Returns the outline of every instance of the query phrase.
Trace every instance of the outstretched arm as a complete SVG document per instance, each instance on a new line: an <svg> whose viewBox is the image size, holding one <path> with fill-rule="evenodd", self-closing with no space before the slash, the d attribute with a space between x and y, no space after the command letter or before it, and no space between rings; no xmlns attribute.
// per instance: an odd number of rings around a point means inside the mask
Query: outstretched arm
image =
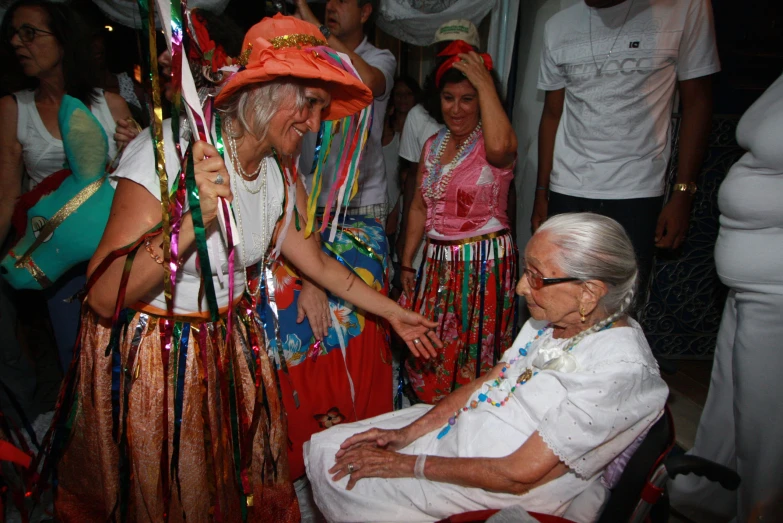
<svg viewBox="0 0 783 523"><path fill-rule="evenodd" d="M403 309L393 301L367 286L359 277L322 251L319 247L314 236L305 239L303 230L297 230L293 220L282 246L283 255L303 274L335 295L346 300L364 310L387 319L415 355L427 358L436 356L437 352L433 345L440 346L440 342L432 330L437 324L427 320L418 314Z"/></svg>

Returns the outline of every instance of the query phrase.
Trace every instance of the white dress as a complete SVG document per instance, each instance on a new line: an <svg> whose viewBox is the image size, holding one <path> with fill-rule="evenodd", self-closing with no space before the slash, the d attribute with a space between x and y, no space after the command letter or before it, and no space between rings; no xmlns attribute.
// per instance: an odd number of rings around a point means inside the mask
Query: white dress
<svg viewBox="0 0 783 523"><path fill-rule="evenodd" d="M498 408L483 402L477 409L463 412L447 435L438 440L440 428L420 438L400 452L407 454L424 454L448 457L502 457L514 452L536 431L570 469L568 473L521 496L416 479L361 479L351 491L346 490L347 478L334 483L327 471L334 465L334 454L347 437L373 427L399 428L424 415L432 407L420 405L364 421L338 426L314 435L305 451L305 460L315 499L320 509L330 521L435 521L456 513L521 504L529 511L563 515L575 497L599 479L606 466L658 419L662 412L668 391L640 327L632 319L629 327L617 327L588 336L569 353L576 365L572 372L540 369L550 357L540 353L553 350L559 354L563 341L551 339L551 330L534 340L543 323L530 320L525 325L512 346L503 356L503 361L511 361L532 340L525 356L518 359L507 370L508 382L514 383L528 367L538 372L528 382L518 387L505 406ZM484 394L497 401L505 399L509 385L503 384L490 391L485 383L471 398ZM600 510L603 499L599 495L592 510L581 509L581 521L591 521Z"/></svg>

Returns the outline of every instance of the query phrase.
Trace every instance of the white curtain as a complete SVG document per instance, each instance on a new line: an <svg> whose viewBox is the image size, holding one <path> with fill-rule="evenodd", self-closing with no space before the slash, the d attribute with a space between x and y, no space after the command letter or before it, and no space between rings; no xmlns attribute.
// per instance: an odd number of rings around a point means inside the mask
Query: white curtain
<svg viewBox="0 0 783 523"><path fill-rule="evenodd" d="M503 88L503 95L507 96L508 78L514 53L514 39L517 27L520 7L520 0L497 0L496 5L491 14L490 25L487 46L487 51L492 57ZM521 0L526 3L531 0Z"/></svg>
<svg viewBox="0 0 783 523"><path fill-rule="evenodd" d="M377 24L384 32L412 45L425 46L432 44L435 33L439 26L448 21L456 19L468 19L478 27L481 21L495 6L497 0L381 0Z"/></svg>
<svg viewBox="0 0 783 523"><path fill-rule="evenodd" d="M120 24L134 28L141 28L141 24L137 0L92 0L107 17ZM188 8L203 8L217 14L221 14L230 0L192 0L188 2ZM154 1L149 3L154 6ZM159 29L160 27L159 22L157 22ZM156 20L160 19L156 15Z"/></svg>

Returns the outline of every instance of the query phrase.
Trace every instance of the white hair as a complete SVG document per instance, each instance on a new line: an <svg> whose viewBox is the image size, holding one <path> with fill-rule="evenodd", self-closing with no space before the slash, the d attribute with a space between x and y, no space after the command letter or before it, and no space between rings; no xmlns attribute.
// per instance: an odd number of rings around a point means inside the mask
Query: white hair
<svg viewBox="0 0 783 523"><path fill-rule="evenodd" d="M279 79L273 81L244 87L233 94L217 108L230 125L228 126L233 138L240 138L247 132L259 140L264 140L269 130L269 123L278 110L292 107L300 111L306 104L305 85L290 80Z"/></svg>
<svg viewBox="0 0 783 523"><path fill-rule="evenodd" d="M593 213L567 213L554 216L545 221L536 232L536 235L547 233L550 242L558 248L556 258L559 268L567 275L583 281L597 280L606 284L608 291L597 304L608 313L608 317L575 336L572 342L576 343L585 336L598 331L623 316L631 307L635 296L638 274L637 262L632 243L623 227L613 219Z"/></svg>

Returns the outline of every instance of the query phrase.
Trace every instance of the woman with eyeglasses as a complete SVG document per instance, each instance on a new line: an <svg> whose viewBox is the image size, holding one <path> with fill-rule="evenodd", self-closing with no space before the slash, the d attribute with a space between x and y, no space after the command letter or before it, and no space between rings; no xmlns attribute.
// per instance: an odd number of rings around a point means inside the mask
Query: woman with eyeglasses
<svg viewBox="0 0 783 523"><path fill-rule="evenodd" d="M650 426L661 416L668 391L640 326L626 314L635 296L638 269L632 245L622 226L610 218L589 213L553 216L540 227L526 247L524 273L515 290L525 298L532 318L525 324L516 339L490 373L457 389L435 406L420 405L364 421L337 426L313 436L304 454L316 502L328 521L433 521L461 512L521 505L526 510L561 516L574 521L595 521L611 488L619 478L627 458L641 442Z"/></svg>
<svg viewBox="0 0 783 523"><path fill-rule="evenodd" d="M0 244L4 241L9 231L15 204L20 194L33 189L50 175L65 168L66 158L57 117L63 96L67 94L82 101L98 119L109 138L109 151L107 162L114 158L121 143L111 139L115 133L116 121L132 118L127 105L121 96L94 88L97 84L84 25L76 14L66 4L34 0L22 0L12 5L5 14L0 31L5 52L15 55L15 68L10 73L11 84L21 89L0 99ZM47 301L62 364L66 366L77 334L80 300L65 301L76 293L85 283L84 275L74 273L65 276L46 291Z"/></svg>

